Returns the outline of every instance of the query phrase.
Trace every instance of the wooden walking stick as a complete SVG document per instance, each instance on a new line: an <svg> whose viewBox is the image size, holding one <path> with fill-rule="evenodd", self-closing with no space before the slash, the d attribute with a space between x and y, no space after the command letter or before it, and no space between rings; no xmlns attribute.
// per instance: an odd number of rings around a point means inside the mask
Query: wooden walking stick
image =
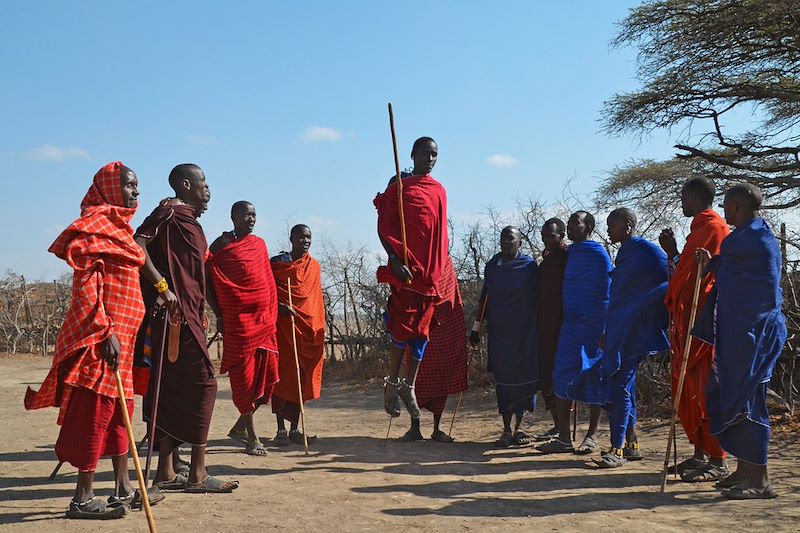
<svg viewBox="0 0 800 533"><path fill-rule="evenodd" d="M677 431L674 431L672 437L672 441L674 464L675 466L672 478L677 479L678 475L677 468ZM667 269L668 285L671 281L672 277L674 273L672 269L676 268L672 261L668 261ZM668 336L671 343L674 325L671 314L669 315ZM671 381L672 366L672 362L670 358L670 379Z"/></svg>
<svg viewBox="0 0 800 533"><path fill-rule="evenodd" d="M63 464L63 461L59 461L57 465L51 473L49 477L50 480L54 479L58 473L60 469Z"/></svg>
<svg viewBox="0 0 800 533"><path fill-rule="evenodd" d="M397 192L397 196L401 237L403 257L403 264L409 269L407 242L405 225L403 201L403 187L402 178L400 170L399 158L395 130L392 104L388 102L388 109L393 149L394 161L396 173Z"/></svg>
<svg viewBox="0 0 800 533"><path fill-rule="evenodd" d="M397 195L400 229L400 233L402 246L403 262L404 266L409 270L407 241L406 234L404 213L403 200L403 187L402 176L400 171L399 158L396 137L392 104L388 102L388 110L395 168L396 173ZM392 423L392 417L390 415L385 441L385 445L388 441ZM411 283L410 279L405 282Z"/></svg>
<svg viewBox="0 0 800 533"><path fill-rule="evenodd" d="M152 409L150 414L149 429L147 438L148 442L148 446L146 458L145 475L146 482L150 483L150 470L155 441L155 436L158 408L163 370L163 366L166 359L164 355L166 348L167 332L169 321L169 311L165 304L162 308L164 311L164 316L160 348L158 356L158 371L156 374L156 378L153 397Z"/></svg>
<svg viewBox="0 0 800 533"><path fill-rule="evenodd" d="M216 341L220 333L218 332L220 331L216 331L215 333L207 344L207 349Z"/></svg>
<svg viewBox="0 0 800 533"><path fill-rule="evenodd" d="M122 415L124 424L126 428L129 440L129 444L134 463L134 468L136 472L141 497L142 507L145 513L150 533L156 533L157 531L149 501L147 490L147 486L142 471L139 457L128 411L124 388L118 368L114 372Z"/></svg>
<svg viewBox="0 0 800 533"><path fill-rule="evenodd" d="M578 402L573 400L572 407L572 440L575 441L577 437L577 418Z"/></svg>
<svg viewBox="0 0 800 533"><path fill-rule="evenodd" d="M661 478L660 491L663 493L665 489L671 449L675 436L677 415L682 393L687 368L692 337L691 331L695 323L703 270L702 263L698 261L692 304L686 338L678 384L673 403L670 429Z"/></svg>
<svg viewBox="0 0 800 533"><path fill-rule="evenodd" d="M309 455L308 448L308 440L304 420L304 406L301 381L301 377L299 365L299 360L296 337L294 312L292 300L291 278L287 278L288 301L290 310L292 310L291 319L293 348L296 371L300 409L301 429L303 436L305 455Z"/></svg>

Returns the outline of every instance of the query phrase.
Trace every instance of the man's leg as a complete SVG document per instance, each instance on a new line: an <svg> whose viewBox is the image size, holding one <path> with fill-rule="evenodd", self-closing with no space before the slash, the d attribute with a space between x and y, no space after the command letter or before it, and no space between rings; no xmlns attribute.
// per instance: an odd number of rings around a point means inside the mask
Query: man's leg
<svg viewBox="0 0 800 533"><path fill-rule="evenodd" d="M600 418L602 413L602 408L598 405L590 405L590 416L589 427L585 438L590 438L597 441L597 435L599 427ZM567 420L567 427L569 426L569 422Z"/></svg>
<svg viewBox="0 0 800 533"><path fill-rule="evenodd" d="M115 479L115 488L114 495L121 497L131 494L134 490L129 478L128 459L128 454L113 456L111 458Z"/></svg>
<svg viewBox="0 0 800 533"><path fill-rule="evenodd" d="M205 480L208 476L205 464L205 456L206 446L197 445L193 445L191 455L191 463L188 482L191 483L199 483Z"/></svg>
<svg viewBox="0 0 800 533"><path fill-rule="evenodd" d="M420 419L415 419L411 418L411 426L407 432L402 436L397 439L397 441L402 442L406 442L419 441L425 439L421 433L420 424Z"/></svg>
<svg viewBox="0 0 800 533"><path fill-rule="evenodd" d="M94 498L93 485L93 481L95 473L94 471L79 471L77 483L73 497L73 501L77 503L83 503Z"/></svg>
<svg viewBox="0 0 800 533"><path fill-rule="evenodd" d="M556 414L555 419L557 425L558 437L537 446L536 449L544 453L572 453L574 450L569 425L571 408L573 403L572 400L561 398L556 396L554 400Z"/></svg>
<svg viewBox="0 0 800 533"><path fill-rule="evenodd" d="M177 475L174 468L173 459L173 449L177 443L169 435L158 441L159 453L159 458L155 481L158 482L167 482L177 481ZM191 474L191 465L190 472Z"/></svg>
<svg viewBox="0 0 800 533"><path fill-rule="evenodd" d="M392 417L400 417L401 404L399 396L400 382L399 375L403 360L404 351L404 347L399 346L392 342L389 351L389 373L384 388L384 403L385 411Z"/></svg>

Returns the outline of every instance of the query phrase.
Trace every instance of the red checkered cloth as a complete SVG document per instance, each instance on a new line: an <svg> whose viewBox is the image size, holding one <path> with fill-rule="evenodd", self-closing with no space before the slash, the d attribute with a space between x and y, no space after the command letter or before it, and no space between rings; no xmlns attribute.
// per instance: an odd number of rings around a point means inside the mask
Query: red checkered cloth
<svg viewBox="0 0 800 533"><path fill-rule="evenodd" d="M63 421L72 387L82 387L111 398L117 398L117 389L112 369L99 355L100 344L113 333L120 340L121 350L117 361L127 399L133 398L132 364L134 343L144 312L139 280L139 271L145 260L144 252L134 240L130 222L137 208L122 207L123 202L120 177L121 162L113 162L99 170L81 204L81 217L71 224L50 247L49 251L67 262L74 270L71 303L57 338L52 367L38 392L28 388L24 401L26 409L60 406L59 423Z"/></svg>
<svg viewBox="0 0 800 533"><path fill-rule="evenodd" d="M419 405L436 414L442 414L447 396L467 390L468 386L466 336L466 327L463 312L463 305L454 268L448 256L443 269L442 276L438 287L443 300L438 301L434 313L434 325L430 332L430 336L418 374L416 382L416 394Z"/></svg>

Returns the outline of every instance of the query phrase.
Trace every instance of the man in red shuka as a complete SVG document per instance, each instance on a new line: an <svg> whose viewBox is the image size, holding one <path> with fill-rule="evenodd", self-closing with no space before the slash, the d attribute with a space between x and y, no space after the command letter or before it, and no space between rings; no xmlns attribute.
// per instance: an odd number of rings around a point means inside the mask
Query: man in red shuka
<svg viewBox="0 0 800 533"><path fill-rule="evenodd" d="M256 434L252 417L259 406L269 402L274 387L278 380L278 350L276 338L277 301L276 288L267 248L263 240L252 233L256 222L256 210L252 203L240 201L233 204L230 215L235 229L224 233L212 243L207 261L207 299L217 317L217 330L222 333L224 350L220 372L229 374L233 402L241 415L227 435L243 444L248 455L267 456L267 451Z"/></svg>
<svg viewBox="0 0 800 533"><path fill-rule="evenodd" d="M385 318L387 331L391 339L389 369L384 388L384 408L391 417L400 416L401 398L412 419L419 419L420 413L414 391L416 376L428 339L435 306L441 295L438 286L447 257L448 245L446 195L444 187L430 176L438 156L437 143L428 136L415 140L411 154L414 164L413 174L402 178L402 205L405 225L401 226L397 179L393 177L383 194L378 194L374 201L378 214L378 235L388 255L388 266L380 266L377 272L378 281L390 285L390 292ZM411 358L406 379L399 377L404 351L408 346ZM403 230L405 234L405 249L403 245Z"/></svg>

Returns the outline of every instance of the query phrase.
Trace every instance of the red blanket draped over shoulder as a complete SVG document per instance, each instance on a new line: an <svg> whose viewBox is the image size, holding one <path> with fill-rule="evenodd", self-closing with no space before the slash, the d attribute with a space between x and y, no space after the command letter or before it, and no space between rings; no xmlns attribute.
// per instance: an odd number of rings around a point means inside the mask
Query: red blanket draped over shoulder
<svg viewBox="0 0 800 533"><path fill-rule="evenodd" d="M408 255L408 264L413 276L412 283L407 285L398 280L388 266L380 266L377 273L378 282L412 290L424 295L438 295L436 286L440 279L447 257L448 245L447 222L447 202L444 187L429 175L407 177L402 180L403 192L403 205ZM402 260L403 254L397 191L398 183L395 181L388 186L383 194L378 194L373 202L378 212L378 236L390 246L396 255Z"/></svg>
<svg viewBox="0 0 800 533"><path fill-rule="evenodd" d="M670 341L672 356L672 382L673 394L676 392L688 330L697 266L694 253L699 247L708 250L712 256L719 254L720 245L730 231L725 221L714 210L705 210L695 216L677 267L671 278L665 301L673 322L673 328ZM694 340L691 345L681 401L678 412L681 423L684 427L690 442L718 458L722 453L716 438L710 436L706 411L706 386L713 359L713 346ZM709 275L701 283L698 309L702 308L706 298L714 284L713 276Z"/></svg>
<svg viewBox="0 0 800 533"><path fill-rule="evenodd" d="M290 263L274 259L271 263L276 285L279 302L288 305L288 281L291 280L292 302L295 311L296 339L304 402L319 398L321 390L325 332L325 316L319 263L308 254ZM293 346L291 317L278 316L277 325L277 338L279 354L279 366L280 380L274 389L274 395L287 401L299 403Z"/></svg>
<svg viewBox="0 0 800 533"><path fill-rule="evenodd" d="M243 358L252 356L258 347L277 352L276 330L277 304L276 287L266 245L262 239L252 234L232 242L212 255L208 260L215 291L222 314L224 326L224 351L220 370L223 374Z"/></svg>
<svg viewBox="0 0 800 533"><path fill-rule="evenodd" d="M134 241L130 222L137 209L123 207L120 177L121 161L104 166L95 176L92 185L81 203L81 217L64 230L48 250L65 261L73 269L72 298L64 323L58 334L51 370L37 393L28 387L24 402L26 409L60 406L59 423L63 420L72 387L82 387L104 396L116 398L118 394L112 369L99 355L100 346L113 332L119 340L121 347L118 364L127 399L133 399L132 365L135 336L144 314L139 282L139 270L144 263L144 253Z"/></svg>
<svg viewBox="0 0 800 533"><path fill-rule="evenodd" d="M210 255L207 262L224 325L223 354L220 372L230 374L234 402L242 413L251 413L258 404L269 401L274 386L278 380L278 365L276 332L277 302L276 288L266 244L261 238L251 234L241 239L233 240L223 248ZM254 361L258 349L266 350L263 363Z"/></svg>

